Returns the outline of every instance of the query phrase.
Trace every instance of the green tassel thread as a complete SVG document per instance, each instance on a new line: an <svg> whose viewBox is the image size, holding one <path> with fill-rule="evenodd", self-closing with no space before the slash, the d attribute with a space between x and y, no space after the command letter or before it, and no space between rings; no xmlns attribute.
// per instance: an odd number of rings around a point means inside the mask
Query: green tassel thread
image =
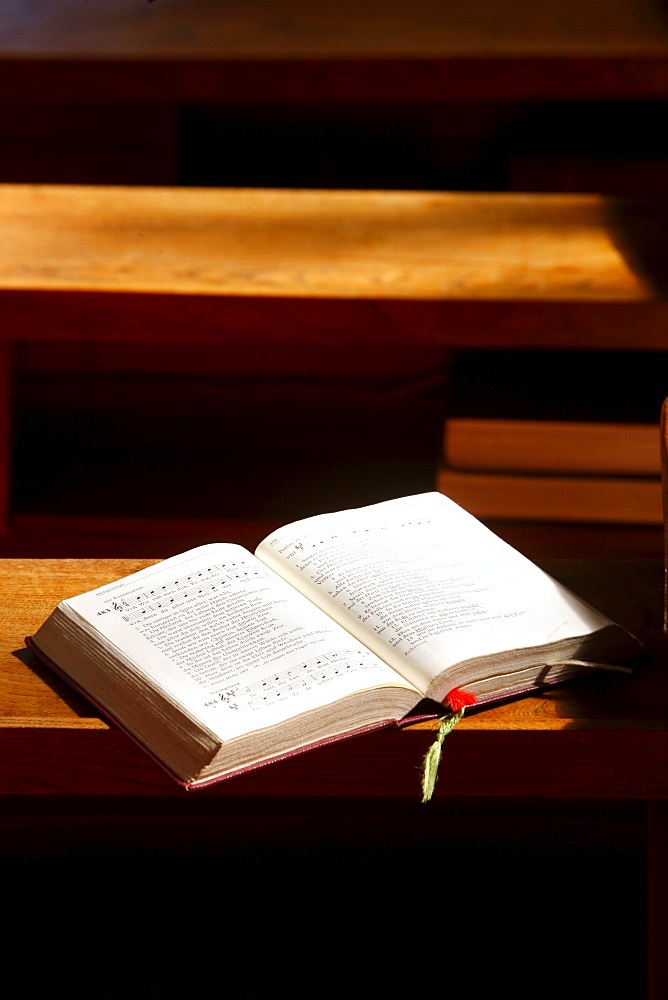
<svg viewBox="0 0 668 1000"><path fill-rule="evenodd" d="M429 748L424 758L422 777L422 803L429 802L432 797L438 775L439 766L442 754L442 748L444 739L454 728L464 715L466 708L462 707L458 711L444 717L438 731L436 740Z"/></svg>

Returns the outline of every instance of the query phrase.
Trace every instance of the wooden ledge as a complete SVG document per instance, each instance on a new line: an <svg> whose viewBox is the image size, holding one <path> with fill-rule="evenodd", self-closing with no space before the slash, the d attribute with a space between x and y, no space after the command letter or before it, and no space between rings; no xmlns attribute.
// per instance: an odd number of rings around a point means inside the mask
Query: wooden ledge
<svg viewBox="0 0 668 1000"><path fill-rule="evenodd" d="M554 561L547 569L641 637L654 657L632 677L617 673L597 675L540 697L514 701L464 719L448 740L446 779L437 786L438 795L500 796L660 798L668 796L668 764L665 751L666 720L663 709L668 682L662 638L662 562L610 561ZM105 724L90 706L39 663L23 644L24 635L33 633L60 600L123 576L148 564L149 560L0 559L0 794L54 794L169 795L182 793L125 737ZM426 726L383 732L339 743L231 780L212 793L235 796L327 796L404 798L417 801L418 765L434 734Z"/></svg>
<svg viewBox="0 0 668 1000"><path fill-rule="evenodd" d="M228 189L188 189L35 185L0 185L0 290L281 298L447 301L521 301L645 303L664 299L668 285L666 241L668 207L590 195L542 195Z"/></svg>

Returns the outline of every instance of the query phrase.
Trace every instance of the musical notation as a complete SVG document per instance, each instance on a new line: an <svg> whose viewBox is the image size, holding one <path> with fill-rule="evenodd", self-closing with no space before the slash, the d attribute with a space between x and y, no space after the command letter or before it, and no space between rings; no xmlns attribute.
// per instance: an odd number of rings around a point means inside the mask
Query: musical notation
<svg viewBox="0 0 668 1000"><path fill-rule="evenodd" d="M129 624L136 624L156 613L163 612L167 609L175 609L186 604L194 598L205 600L207 596L214 598L232 586L255 581L262 572L249 563L237 562L228 562L214 565L207 568L128 597L116 597L109 601L109 609L120 613L123 620Z"/></svg>
<svg viewBox="0 0 668 1000"><path fill-rule="evenodd" d="M256 711L277 703L308 689L330 682L339 677L372 668L372 662L362 653L349 649L316 656L297 665L279 672L273 673L264 679L251 684L235 684L217 692L217 696L229 709Z"/></svg>

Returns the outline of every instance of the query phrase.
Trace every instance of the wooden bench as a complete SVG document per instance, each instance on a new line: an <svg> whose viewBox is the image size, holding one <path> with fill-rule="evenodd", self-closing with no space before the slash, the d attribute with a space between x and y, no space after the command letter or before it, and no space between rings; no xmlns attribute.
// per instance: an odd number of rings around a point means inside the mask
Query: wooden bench
<svg viewBox="0 0 668 1000"><path fill-rule="evenodd" d="M430 0L384 4L376 0L357 10L328 0L309 11L293 0L223 7L201 0L191 3L118 1L112 5L42 0L29 6L13 2L0 27L0 180L70 183L190 184L423 188L488 187L521 190L591 190L622 194L665 189L665 156L656 104L668 96L668 24L661 0L616 0L613 10L601 0L582 6L571 0L548 0L538 8L528 0L440 3ZM642 129L624 111L633 101L656 105ZM582 109L583 102L622 103L601 128L601 110ZM489 155L508 159L489 176ZM542 148L537 133L545 127L549 149ZM376 134L382 153L366 142ZM332 142L334 165L323 148ZM600 136L592 153L590 133ZM571 107L559 118L560 101ZM215 142L229 130L219 150Z"/></svg>
<svg viewBox="0 0 668 1000"><path fill-rule="evenodd" d="M119 352L153 351L159 368L162 345L195 344L219 351L231 372L244 356L254 370L282 378L286 372L351 371L356 366L397 373L412 365L444 370L452 348L501 348L639 351L663 351L668 344L663 207L591 196L239 190L0 185L0 337L5 405L0 423L0 453L6 471L11 446L10 398L12 359L20 351L38 351L47 344L116 345ZM5 470L2 477L3 525L9 525L9 480Z"/></svg>
<svg viewBox="0 0 668 1000"><path fill-rule="evenodd" d="M544 830L553 831L562 816L575 816L584 803L600 804L610 842L621 842L627 834L627 804L636 803L649 837L649 965L652 1000L665 996L668 971L665 960L666 904L668 897L668 762L665 708L668 697L665 641L662 634L663 562L556 561L545 568L639 635L653 657L632 678L620 673L600 674L541 697L526 698L465 718L447 739L435 798L427 808L419 805L419 762L434 733L426 726L357 738L231 779L212 790L187 794L174 785L132 742L102 721L91 707L43 669L22 643L59 601L148 564L147 560L63 560L0 560L0 798L5 843L12 843L12 830L27 843L53 836L48 849L94 835L96 813L107 826L106 838L121 837L124 849L164 842L172 828L177 843L227 844L232 851L244 848L244 838L269 846L277 830L307 850L309 836L319 836L320 822L333 825L340 851L348 840L365 842L385 823L399 838L412 828L442 844L474 803L487 803L486 829L492 837L494 806L499 814L518 803L526 817L546 803L552 808ZM538 919L539 903L554 905L552 895L562 898L557 887L550 884L550 863L533 872L533 912ZM460 887L444 847L443 865L465 895L468 882ZM635 902L632 923L645 921ZM419 810L433 809L431 821ZM599 854L609 845L597 843Z"/></svg>
<svg viewBox="0 0 668 1000"><path fill-rule="evenodd" d="M82 105L91 99L167 103L270 100L418 101L463 98L502 100L668 97L668 21L660 0L618 0L612 11L609 4L594 1L584 8L573 0L547 0L538 8L528 0L486 0L476 5L419 0L391 5L375 0L357 9L326 0L310 11L292 0L217 9L203 0L184 5L164 2L139 8L130 0L84 10L75 2L54 4L45 0L27 7L15 3L5 16L0 34L0 97L54 101L62 97Z"/></svg>

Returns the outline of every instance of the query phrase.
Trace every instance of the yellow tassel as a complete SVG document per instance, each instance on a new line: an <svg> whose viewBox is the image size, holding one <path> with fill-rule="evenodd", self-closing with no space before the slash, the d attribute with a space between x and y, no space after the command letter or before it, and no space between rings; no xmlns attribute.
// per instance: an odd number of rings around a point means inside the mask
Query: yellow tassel
<svg viewBox="0 0 668 1000"><path fill-rule="evenodd" d="M439 728L435 742L429 748L423 760L422 783L422 802L425 803L431 800L438 775L439 766L442 754L442 748L444 739L454 728L464 715L465 706L455 712L444 717Z"/></svg>

